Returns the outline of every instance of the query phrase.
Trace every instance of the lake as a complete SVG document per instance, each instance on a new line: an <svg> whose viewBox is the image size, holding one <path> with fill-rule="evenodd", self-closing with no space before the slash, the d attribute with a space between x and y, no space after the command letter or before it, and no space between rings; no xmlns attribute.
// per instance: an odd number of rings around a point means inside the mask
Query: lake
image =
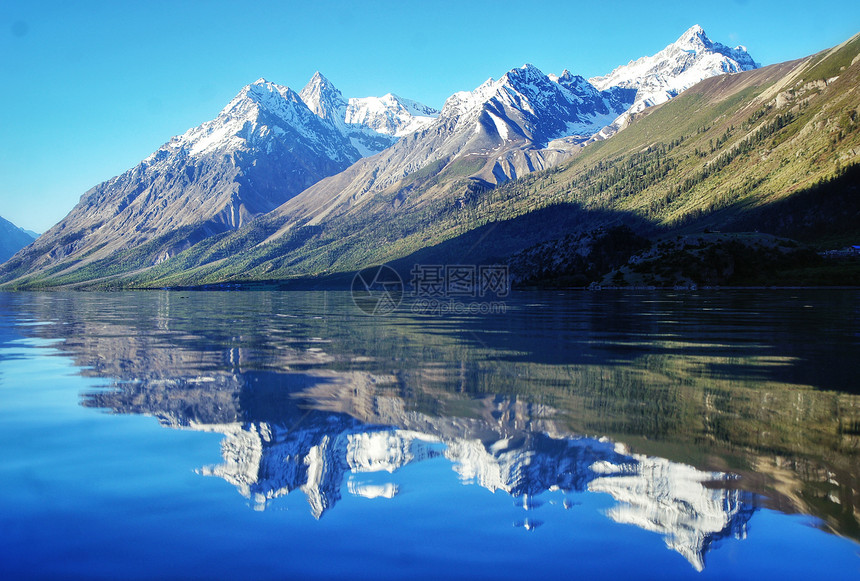
<svg viewBox="0 0 860 581"><path fill-rule="evenodd" d="M348 292L246 292L0 293L0 579L494 579L606 577L624 579L860 579L860 290L704 290L511 293L498 308L425 312L408 300L386 316L365 315Z"/></svg>

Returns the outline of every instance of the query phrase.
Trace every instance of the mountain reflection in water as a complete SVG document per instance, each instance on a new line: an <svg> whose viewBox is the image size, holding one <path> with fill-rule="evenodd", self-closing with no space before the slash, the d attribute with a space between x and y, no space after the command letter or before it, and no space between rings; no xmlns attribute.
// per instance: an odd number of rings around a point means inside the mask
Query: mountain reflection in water
<svg viewBox="0 0 860 581"><path fill-rule="evenodd" d="M849 370L831 363L857 350L854 297L815 294L790 300L819 308L812 319L796 308L790 318L757 295L613 295L539 296L513 302L506 317L363 317L351 310L348 295L333 293L148 293L144 295L65 295L63 301L32 294L24 308L39 320L63 323L34 329L33 334L62 335L64 349L87 374L111 379L113 388L84 394L84 406L157 417L165 427L223 433L220 464L199 467L199 474L224 478L258 509L300 490L317 520L335 508L344 493L383 502L402 494L397 471L418 462L445 459L463 483L510 494L524 512L514 524L530 530L542 524L529 513L545 492L608 494L615 500L606 517L661 535L666 545L702 571L706 552L721 538L745 538L748 523L760 506L813 514L832 532L857 538L859 398L852 390ZM570 508L568 498L552 510Z"/></svg>
<svg viewBox="0 0 860 581"><path fill-rule="evenodd" d="M718 472L706 472L664 459L635 454L605 438L595 439L562 433L550 418L556 413L548 407L523 404L507 398L488 398L474 403L487 413L475 418L433 417L406 409L402 398L375 395L358 385L346 383L334 394L329 385L296 393L295 406L279 405L280 422L211 423L204 417L162 417L166 426L222 433L223 464L201 468L200 473L223 478L232 484L260 510L271 500L298 490L306 496L313 516L318 519L335 507L344 488L356 496L392 498L397 494L397 482L362 483L362 475L382 472L393 473L407 464L441 456L448 459L464 484L477 484L491 491L501 490L521 500L524 509L529 509L529 499L548 491L608 493L619 503L606 513L612 520L637 526L663 535L667 546L679 552L699 571L704 567L704 553L712 542L729 535L741 538L756 506L753 493L723 487L734 476ZM366 423L347 414L325 411L325 401L346 401L349 397L366 401L375 398L370 407L386 411L373 419L386 424ZM114 392L90 396L89 404L124 411ZM278 380L269 373L244 379L257 387Z"/></svg>

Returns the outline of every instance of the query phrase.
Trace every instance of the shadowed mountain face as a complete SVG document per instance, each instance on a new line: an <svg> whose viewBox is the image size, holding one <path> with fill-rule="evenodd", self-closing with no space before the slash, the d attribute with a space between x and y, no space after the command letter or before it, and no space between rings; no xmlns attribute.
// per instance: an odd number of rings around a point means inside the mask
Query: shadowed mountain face
<svg viewBox="0 0 860 581"><path fill-rule="evenodd" d="M401 495L400 472L433 462L465 484L510 495L524 511L513 524L530 529L542 524L535 508L546 494L605 494L612 498L606 517L654 532L698 570L706 566L706 553L723 538L744 538L759 506L818 515L827 529L854 536L857 528L857 395L846 392L854 383L836 363L857 347L849 321L857 315L852 296L810 292L787 295L782 307L768 294L674 296L537 295L511 299L507 317L430 317L403 313L390 318L361 316L344 293L5 293L3 311L42 324L24 328L37 337L64 339L56 345L88 375L108 380L110 388L83 394L83 405L119 413L154 416L164 427L222 434L221 462L197 466L200 474L225 479L256 508L263 509L290 495L305 496L313 517L322 518L347 496L387 500Z"/></svg>

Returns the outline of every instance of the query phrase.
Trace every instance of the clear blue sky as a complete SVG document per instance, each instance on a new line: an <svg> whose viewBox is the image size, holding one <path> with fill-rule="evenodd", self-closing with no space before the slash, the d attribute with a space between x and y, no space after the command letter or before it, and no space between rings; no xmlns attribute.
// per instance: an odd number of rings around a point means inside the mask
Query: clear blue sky
<svg viewBox="0 0 860 581"><path fill-rule="evenodd" d="M214 1L150 0L78 1L0 0L0 215L20 226L42 232L63 218L87 189L132 167L173 136L214 117L243 86L262 76L297 90L319 69L349 98L394 93L438 107L455 91L472 89L487 79L530 61L546 73L567 69L587 77L606 73L622 63L660 50L693 24L701 24L713 41L745 45L757 61L765 65L804 56L835 45L860 31L860 8L855 0L820 0L816 2L727 0L720 3L678 2L605 2L564 0L350 1Z"/></svg>

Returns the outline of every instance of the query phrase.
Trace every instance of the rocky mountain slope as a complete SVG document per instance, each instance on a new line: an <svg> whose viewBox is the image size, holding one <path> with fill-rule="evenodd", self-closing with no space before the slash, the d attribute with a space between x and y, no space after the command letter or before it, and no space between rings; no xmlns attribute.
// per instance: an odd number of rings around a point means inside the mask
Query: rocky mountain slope
<svg viewBox="0 0 860 581"><path fill-rule="evenodd" d="M330 182L322 183L304 196L297 210L315 222L326 216L332 200L343 207L357 202L368 194L398 188L404 194L422 187L422 181L445 182L467 177L472 188L491 187L537 170L546 169L578 153L581 145L595 135L608 135L618 130L611 125L652 105L667 101L698 81L715 75L751 69L757 66L742 46L733 50L711 41L700 27L695 26L657 55L640 59L606 77L589 81L566 70L560 75L547 75L530 64L510 71L497 80L491 78L474 90L456 93L448 99L437 122L388 151L385 156L366 160Z"/></svg>

